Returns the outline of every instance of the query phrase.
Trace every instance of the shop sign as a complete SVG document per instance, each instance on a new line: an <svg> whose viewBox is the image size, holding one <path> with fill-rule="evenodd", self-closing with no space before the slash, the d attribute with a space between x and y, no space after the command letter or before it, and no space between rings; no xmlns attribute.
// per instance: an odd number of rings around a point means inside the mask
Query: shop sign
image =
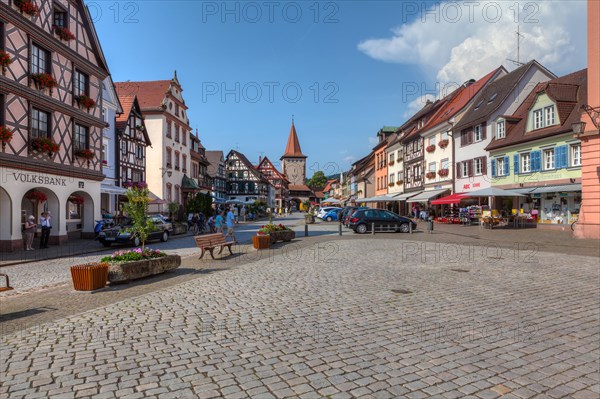
<svg viewBox="0 0 600 399"><path fill-rule="evenodd" d="M46 176L41 174L32 174L20 172L13 172L8 174L13 176L16 182L26 183L30 183L43 185L62 186L67 186L67 178Z"/></svg>
<svg viewBox="0 0 600 399"><path fill-rule="evenodd" d="M568 197L568 192L561 192L560 194L559 192L559 197Z"/></svg>

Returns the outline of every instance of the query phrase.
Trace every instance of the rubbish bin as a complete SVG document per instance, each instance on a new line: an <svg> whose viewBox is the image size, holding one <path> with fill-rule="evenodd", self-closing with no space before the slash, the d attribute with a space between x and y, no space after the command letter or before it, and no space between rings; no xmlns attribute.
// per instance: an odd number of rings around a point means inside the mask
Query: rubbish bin
<svg viewBox="0 0 600 399"><path fill-rule="evenodd" d="M434 228L434 219L431 215L428 219L428 231L429 233L433 232Z"/></svg>

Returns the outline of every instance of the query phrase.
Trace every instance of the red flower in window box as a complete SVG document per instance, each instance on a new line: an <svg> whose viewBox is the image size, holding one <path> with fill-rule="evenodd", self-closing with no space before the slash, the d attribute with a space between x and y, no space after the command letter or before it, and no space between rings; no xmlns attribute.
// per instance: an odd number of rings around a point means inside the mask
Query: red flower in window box
<svg viewBox="0 0 600 399"><path fill-rule="evenodd" d="M39 74L33 74L32 73L31 78L38 88L39 89L43 89L47 88L49 89L51 94L52 94L52 89L56 87L57 87L57 82L50 74L46 73L41 73Z"/></svg>
<svg viewBox="0 0 600 399"><path fill-rule="evenodd" d="M439 147L443 149L447 147L449 143L449 140L445 139L446 140L441 140L438 144Z"/></svg>
<svg viewBox="0 0 600 399"><path fill-rule="evenodd" d="M21 12L28 15L33 16L37 15L39 12L39 8L33 1L29 0L14 0L14 4L18 7Z"/></svg>
<svg viewBox="0 0 600 399"><path fill-rule="evenodd" d="M95 155L93 151L90 149L85 148L87 149L82 149L75 151L75 156L85 159L89 161L93 159Z"/></svg>
<svg viewBox="0 0 600 399"><path fill-rule="evenodd" d="M44 138L36 138L31 140L30 146L34 151L41 152L47 152L51 156L59 150L59 145L55 143L52 139L43 137Z"/></svg>
<svg viewBox="0 0 600 399"><path fill-rule="evenodd" d="M48 198L47 197L43 192L37 191L30 191L26 196L26 198L32 201L41 202L39 203L46 202Z"/></svg>
<svg viewBox="0 0 600 399"><path fill-rule="evenodd" d="M53 29L54 31L61 40L68 41L74 40L75 38L74 34L69 30L67 28L55 25L54 24Z"/></svg>
<svg viewBox="0 0 600 399"><path fill-rule="evenodd" d="M436 175L436 173L434 172L427 172L426 174L426 178L430 179L434 179Z"/></svg>
<svg viewBox="0 0 600 399"><path fill-rule="evenodd" d="M68 201L74 204L79 205L83 205L85 201L84 197L83 197L79 195L71 195L68 199Z"/></svg>
<svg viewBox="0 0 600 399"><path fill-rule="evenodd" d="M4 126L0 126L0 142L2 143L2 147L4 148L6 144L10 142L12 140L13 136L13 132L6 127Z"/></svg>
<svg viewBox="0 0 600 399"><path fill-rule="evenodd" d="M438 175L441 177L447 177L449 174L449 169L441 169L438 171Z"/></svg>
<svg viewBox="0 0 600 399"><path fill-rule="evenodd" d="M0 65L2 69L2 73L4 74L9 65L13 62L13 60L7 52L3 50L0 50Z"/></svg>
<svg viewBox="0 0 600 399"><path fill-rule="evenodd" d="M86 108L88 110L91 108L95 107L96 103L95 101L86 95L81 94L83 95L75 96L74 98L77 103L81 106Z"/></svg>
<svg viewBox="0 0 600 399"><path fill-rule="evenodd" d="M107 160L102 160L102 164L105 165L109 164L108 163Z"/></svg>
<svg viewBox="0 0 600 399"><path fill-rule="evenodd" d="M435 145L430 145L426 147L426 151L429 153L431 153L435 151L436 147Z"/></svg>
<svg viewBox="0 0 600 399"><path fill-rule="evenodd" d="M402 180L398 180L396 183L396 185L400 186L401 185L405 182Z"/></svg>

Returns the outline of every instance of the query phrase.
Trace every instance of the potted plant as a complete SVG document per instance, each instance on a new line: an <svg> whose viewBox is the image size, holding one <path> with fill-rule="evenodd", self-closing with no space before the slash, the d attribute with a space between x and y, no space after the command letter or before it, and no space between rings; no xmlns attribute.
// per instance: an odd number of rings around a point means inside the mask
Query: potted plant
<svg viewBox="0 0 600 399"><path fill-rule="evenodd" d="M4 126L0 126L0 141L2 145L3 150L8 142L9 144L13 137L13 132L6 127Z"/></svg>
<svg viewBox="0 0 600 399"><path fill-rule="evenodd" d="M85 201L84 197L79 195L73 194L68 199L68 201L76 205L83 205Z"/></svg>
<svg viewBox="0 0 600 399"><path fill-rule="evenodd" d="M33 190L26 195L26 198L33 202L36 202L41 203L45 202L49 199L48 198L46 194L42 192Z"/></svg>
<svg viewBox="0 0 600 399"><path fill-rule="evenodd" d="M401 185L405 182L403 180L399 180L395 183L399 186Z"/></svg>
<svg viewBox="0 0 600 399"><path fill-rule="evenodd" d="M434 179L436 175L436 173L434 172L427 172L426 175L427 178L430 179Z"/></svg>
<svg viewBox="0 0 600 399"><path fill-rule="evenodd" d="M295 238L295 232L282 224L277 225L270 223L261 227L258 232L262 235L269 235L271 244L281 241L288 242Z"/></svg>
<svg viewBox="0 0 600 399"><path fill-rule="evenodd" d="M449 143L449 140L447 139L443 139L445 140L441 140L438 144L439 147L443 149L447 147Z"/></svg>
<svg viewBox="0 0 600 399"><path fill-rule="evenodd" d="M388 185L388 187L392 187L396 184L394 182L390 182Z"/></svg>
<svg viewBox="0 0 600 399"><path fill-rule="evenodd" d="M31 77L32 81L35 83L37 88L42 90L48 88L52 96L53 88L57 87L57 82L50 74L46 73L39 73L37 74L32 74Z"/></svg>
<svg viewBox="0 0 600 399"><path fill-rule="evenodd" d="M449 174L449 169L440 169L438 173L439 176L442 177L447 177Z"/></svg>
<svg viewBox="0 0 600 399"><path fill-rule="evenodd" d="M73 266L70 268L74 289L77 291L93 291L99 289L104 288L108 279L108 263L103 262L101 263L95 263Z"/></svg>
<svg viewBox="0 0 600 399"><path fill-rule="evenodd" d="M270 246L270 235L260 231L254 236L253 237L253 247L256 249L268 249Z"/></svg>
<svg viewBox="0 0 600 399"><path fill-rule="evenodd" d="M3 50L0 50L0 67L1 65L3 75L5 74L8 67L13 61L13 60L7 52Z"/></svg>
<svg viewBox="0 0 600 399"><path fill-rule="evenodd" d="M50 138L44 137L39 137L31 140L30 145L31 149L37 152L46 152L51 158L54 153L58 152L60 146Z"/></svg>
<svg viewBox="0 0 600 399"><path fill-rule="evenodd" d="M30 16L34 16L38 14L39 12L39 8L33 1L29 0L14 0L14 3L20 11L21 13L26 14Z"/></svg>
<svg viewBox="0 0 600 399"><path fill-rule="evenodd" d="M68 41L74 40L75 38L74 34L69 30L65 27L54 25L53 28L54 31L61 40Z"/></svg>
<svg viewBox="0 0 600 399"><path fill-rule="evenodd" d="M394 160L390 160L388 163L389 166L393 166L395 162Z"/></svg>
<svg viewBox="0 0 600 399"><path fill-rule="evenodd" d="M429 153L431 153L435 151L436 147L435 145L430 145L426 147L426 151Z"/></svg>
<svg viewBox="0 0 600 399"><path fill-rule="evenodd" d="M92 160L93 159L95 155L93 151L91 149L87 148L85 149L79 149L75 151L74 155L77 157L82 158L88 161L88 162Z"/></svg>
<svg viewBox="0 0 600 399"><path fill-rule="evenodd" d="M162 251L145 248L137 248L130 250L122 250L114 252L113 254L102 258L100 262L106 262L108 265L108 280L112 283L120 283L162 273L179 267L181 263L181 257L178 255L169 255Z"/></svg>
<svg viewBox="0 0 600 399"><path fill-rule="evenodd" d="M88 96L84 94L73 97L78 104L80 105L78 106L85 107L89 112L89 109L95 107L96 103L95 101Z"/></svg>

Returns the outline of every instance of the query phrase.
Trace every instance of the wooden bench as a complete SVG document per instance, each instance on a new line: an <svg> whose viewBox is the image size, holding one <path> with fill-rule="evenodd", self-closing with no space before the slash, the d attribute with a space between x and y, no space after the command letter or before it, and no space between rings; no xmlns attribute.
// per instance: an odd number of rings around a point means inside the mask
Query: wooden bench
<svg viewBox="0 0 600 399"><path fill-rule="evenodd" d="M8 275L0 273L0 277L4 277L6 282L5 286L0 286L0 292L8 291L13 290L13 287L10 286L9 279Z"/></svg>
<svg viewBox="0 0 600 399"><path fill-rule="evenodd" d="M220 233L215 233L217 234L212 234L196 236L195 239L197 247L203 250L199 259L202 259L206 251L208 250L213 260L215 258L213 252L215 249L219 248L218 256L222 253L224 248L227 247L231 255L233 255L231 248L231 246L237 243L234 241L227 241L226 236Z"/></svg>

